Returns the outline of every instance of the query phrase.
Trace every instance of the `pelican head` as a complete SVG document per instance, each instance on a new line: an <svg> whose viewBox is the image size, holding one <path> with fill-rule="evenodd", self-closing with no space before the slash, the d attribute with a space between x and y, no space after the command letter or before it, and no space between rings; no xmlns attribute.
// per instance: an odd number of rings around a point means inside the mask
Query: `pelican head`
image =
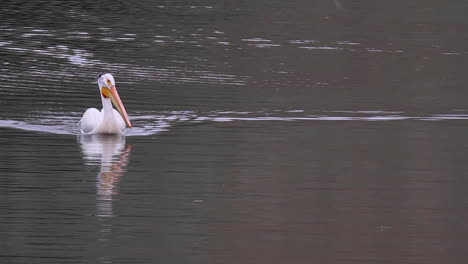
<svg viewBox="0 0 468 264"><path fill-rule="evenodd" d="M132 127L131 123L129 119L124 106L117 91L114 78L110 73L101 73L98 78L98 83L103 103L107 100L110 100L114 106L115 106L125 122L126 126L130 128Z"/></svg>

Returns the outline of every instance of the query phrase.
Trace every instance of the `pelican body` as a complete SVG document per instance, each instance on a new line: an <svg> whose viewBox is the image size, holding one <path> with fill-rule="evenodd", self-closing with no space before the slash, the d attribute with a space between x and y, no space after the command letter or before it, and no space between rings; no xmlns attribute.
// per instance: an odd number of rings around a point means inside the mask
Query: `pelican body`
<svg viewBox="0 0 468 264"><path fill-rule="evenodd" d="M101 111L100 111L95 108L90 108L86 110L80 122L81 128L81 132L84 134L118 134L123 135L127 127L131 128L132 126L116 88L114 79L112 75L108 73L100 74L98 78L98 83L103 107ZM116 110L112 107L112 103L118 109Z"/></svg>

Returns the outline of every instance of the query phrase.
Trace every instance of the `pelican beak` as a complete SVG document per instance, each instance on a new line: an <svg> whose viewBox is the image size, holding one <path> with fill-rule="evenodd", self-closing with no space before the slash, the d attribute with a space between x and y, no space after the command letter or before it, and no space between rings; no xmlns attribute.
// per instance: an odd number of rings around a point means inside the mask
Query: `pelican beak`
<svg viewBox="0 0 468 264"><path fill-rule="evenodd" d="M122 102L115 86L111 87L112 88L104 87L102 89L102 93L104 97L106 97L110 98L113 104L117 109L120 114L123 118L127 126L127 127L132 128L132 126L124 106Z"/></svg>

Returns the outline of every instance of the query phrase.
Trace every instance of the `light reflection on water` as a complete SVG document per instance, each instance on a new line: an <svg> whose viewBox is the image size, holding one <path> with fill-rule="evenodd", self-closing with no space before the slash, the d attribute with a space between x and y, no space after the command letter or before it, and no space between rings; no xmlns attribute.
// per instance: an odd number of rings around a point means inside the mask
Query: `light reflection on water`
<svg viewBox="0 0 468 264"><path fill-rule="evenodd" d="M99 234L98 241L100 247L104 249L109 248L112 240L112 234L114 227L112 223L104 218L115 217L113 210L113 202L116 198L115 196L119 194L119 183L124 176L125 172L130 160L132 146L125 143L125 137L120 135L80 135L78 138L82 151L85 165L100 168L96 178L96 206L95 215L98 219ZM99 257L99 263L112 263L112 256L107 254L105 249Z"/></svg>
<svg viewBox="0 0 468 264"><path fill-rule="evenodd" d="M131 145L125 145L125 136L109 135L81 135L79 138L80 145L84 156L85 165L96 166L100 168L97 178L96 185L96 215L99 217L113 217L112 208L113 195L118 195L118 185L126 170L126 168L129 162L131 151Z"/></svg>
<svg viewBox="0 0 468 264"><path fill-rule="evenodd" d="M158 134L162 132L168 131L174 126L198 123L217 122L238 122L281 121L285 122L298 121L310 122L317 121L398 121L406 120L431 121L465 120L468 119L468 114L460 110L455 113L445 114L434 114L410 115L403 112L385 111L332 111L326 112L322 111L306 112L303 110L277 110L270 112L266 111L252 112L242 112L217 110L206 113L199 113L192 111L179 111L163 112L158 114L146 113L138 113L130 116L130 119L136 124L133 128L127 130L126 136L144 136ZM67 113L36 112L33 117L26 121L8 120L0 120L0 127L47 133L74 135L80 134L78 123L80 119L80 113L75 113L77 116L68 116Z"/></svg>

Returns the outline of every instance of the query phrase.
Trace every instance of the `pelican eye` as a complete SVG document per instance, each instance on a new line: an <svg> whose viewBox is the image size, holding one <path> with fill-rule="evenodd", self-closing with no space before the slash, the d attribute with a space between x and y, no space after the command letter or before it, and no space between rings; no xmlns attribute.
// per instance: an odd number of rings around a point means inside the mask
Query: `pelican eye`
<svg viewBox="0 0 468 264"><path fill-rule="evenodd" d="M112 84L110 80L107 80L107 83L109 87L112 87Z"/></svg>

